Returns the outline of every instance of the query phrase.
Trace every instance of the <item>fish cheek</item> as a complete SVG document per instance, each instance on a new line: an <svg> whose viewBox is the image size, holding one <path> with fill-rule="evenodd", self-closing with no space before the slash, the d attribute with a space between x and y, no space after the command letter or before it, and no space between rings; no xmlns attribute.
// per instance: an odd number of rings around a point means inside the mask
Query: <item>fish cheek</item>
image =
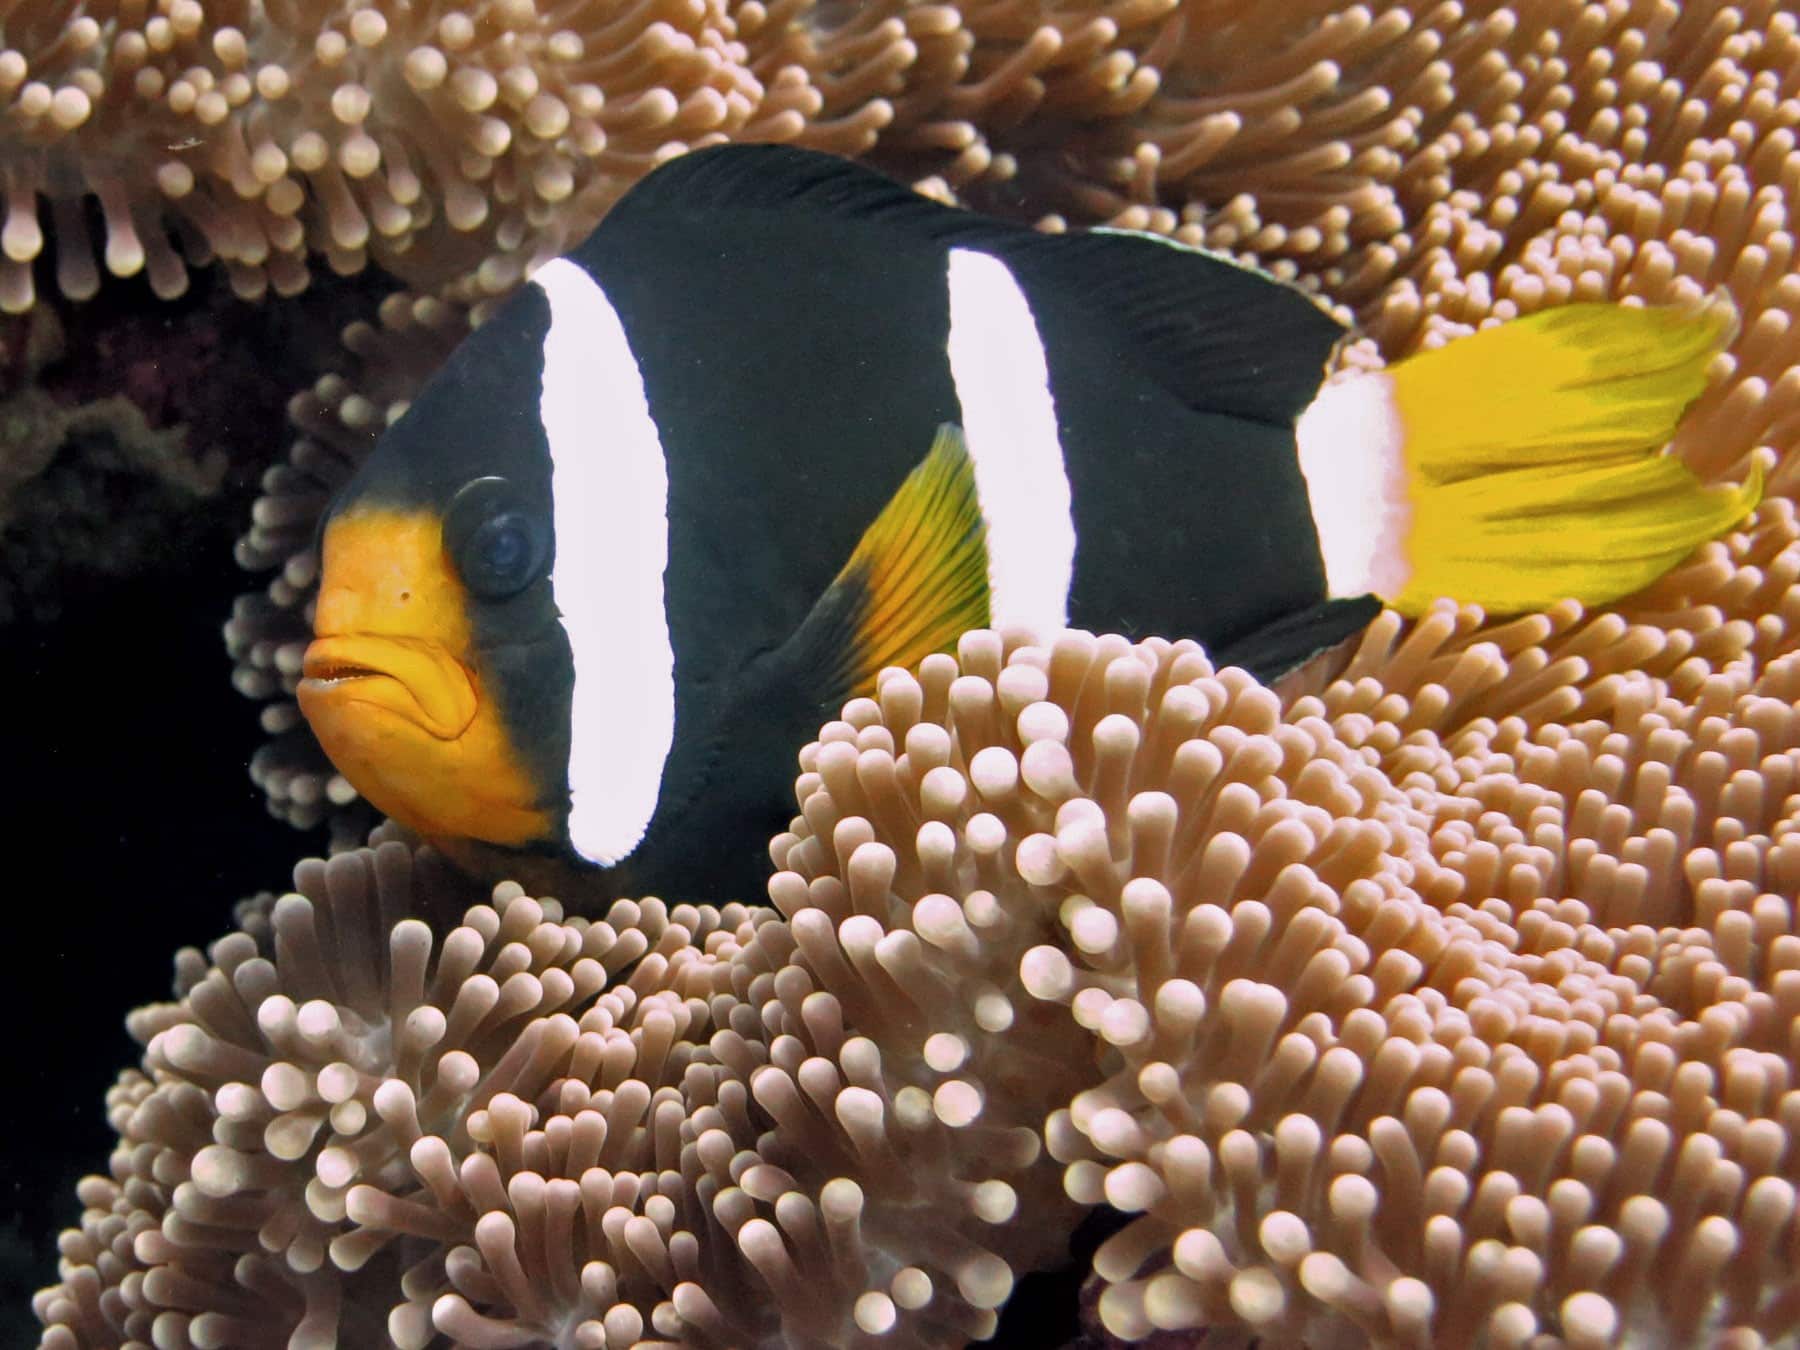
<svg viewBox="0 0 1800 1350"><path fill-rule="evenodd" d="M484 679L476 672L473 683L479 707L467 726L451 739L437 739L399 718L370 716L359 733L360 778L352 778L376 806L433 841L478 840L511 847L529 847L555 835L555 815L541 805L539 785L522 762Z"/></svg>
<svg viewBox="0 0 1800 1350"><path fill-rule="evenodd" d="M507 604L504 620L486 605L478 623L474 657L485 698L518 776L530 785L531 806L554 821L546 837L536 843L563 843L569 796L568 781L572 696L575 673L567 637L550 602L547 584L538 595L528 593Z"/></svg>
<svg viewBox="0 0 1800 1350"><path fill-rule="evenodd" d="M334 763L378 811L427 836L441 833L441 820L431 785L441 777L432 764L442 756L443 746L429 739L416 727L373 706L363 711L353 707L334 725L328 749Z"/></svg>

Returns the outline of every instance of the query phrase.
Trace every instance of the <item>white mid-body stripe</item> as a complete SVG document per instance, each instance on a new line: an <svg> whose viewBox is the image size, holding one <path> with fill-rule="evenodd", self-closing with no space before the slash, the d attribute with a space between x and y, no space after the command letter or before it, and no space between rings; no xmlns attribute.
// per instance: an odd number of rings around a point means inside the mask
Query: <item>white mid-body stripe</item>
<svg viewBox="0 0 1800 1350"><path fill-rule="evenodd" d="M1326 385L1297 421L1296 440L1330 596L1351 597L1372 593L1390 599L1404 591L1411 569L1404 549L1411 523L1401 423L1394 403L1392 379L1383 372L1358 373Z"/></svg>
<svg viewBox="0 0 1800 1350"><path fill-rule="evenodd" d="M669 551L667 466L658 430L650 414L642 376L618 314L592 276L574 262L560 258L543 266L532 278L548 299L552 319L544 339L540 416L551 454L555 559L551 585L573 655L574 685L571 698L569 835L576 850L591 862L611 866L639 844L657 806L664 764L673 743L675 711L674 658L666 614L664 580Z"/></svg>
<svg viewBox="0 0 1800 1350"><path fill-rule="evenodd" d="M995 627L1021 626L1046 636L1066 626L1076 543L1071 497L1042 341L1023 290L1002 260L976 250L954 249L948 259L949 330L948 355L987 535L990 620Z"/></svg>

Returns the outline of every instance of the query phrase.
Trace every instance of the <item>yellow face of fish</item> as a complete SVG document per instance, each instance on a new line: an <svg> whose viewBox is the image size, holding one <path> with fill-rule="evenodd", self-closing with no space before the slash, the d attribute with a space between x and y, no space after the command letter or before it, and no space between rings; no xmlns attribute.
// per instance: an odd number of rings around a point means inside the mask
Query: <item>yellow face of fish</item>
<svg viewBox="0 0 1800 1350"><path fill-rule="evenodd" d="M322 540L322 573L313 640L306 651L298 701L333 764L376 808L429 838L480 840L517 847L551 835L552 817L542 803L545 795L512 741L496 693L482 673L467 590L445 547L443 519L434 511L354 507L330 520Z"/></svg>

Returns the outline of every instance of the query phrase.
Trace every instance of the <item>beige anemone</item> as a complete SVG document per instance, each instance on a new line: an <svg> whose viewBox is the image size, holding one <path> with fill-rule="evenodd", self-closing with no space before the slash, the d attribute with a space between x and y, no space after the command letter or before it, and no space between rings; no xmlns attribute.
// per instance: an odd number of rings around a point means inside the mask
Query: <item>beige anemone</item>
<svg viewBox="0 0 1800 1350"><path fill-rule="evenodd" d="M1800 768L1800 652L1747 653L1724 622L1687 640L1571 608L1500 628L1443 607L1406 632L1381 620L1309 691L1281 696L1187 644L1067 634L1044 646L982 632L848 705L801 754L793 826L771 843L773 913L619 902L603 921L574 919L505 885L474 908L397 844L301 868L301 893L247 915L247 930L181 963L182 1002L135 1015L146 1058L116 1089L114 1178L83 1183L84 1227L65 1237L61 1285L38 1296L50 1346L110 1345L155 1323L165 1344L206 1346L234 1334L250 1292L283 1311L269 1336L384 1323L394 1344L424 1346L435 1330L467 1345L578 1344L956 1344L985 1333L1020 1273L1056 1260L1081 1208L1105 1202L1135 1217L1096 1254L1101 1319L1116 1336L1189 1329L1309 1346L1767 1344L1800 1331L1800 1149L1800 936L1793 911L1797 796L1780 787Z"/></svg>
<svg viewBox="0 0 1800 1350"><path fill-rule="evenodd" d="M1740 477L1755 453L1774 461L1771 497L1752 519L1640 595L1599 613L1568 605L1505 622L1445 605L1410 627L1386 614L1341 660L1286 682L1280 699L1186 651L1116 642L1011 651L984 637L849 710L807 754L803 816L775 846L785 923L754 926L729 960L754 972L704 1053L768 1093L765 1110L835 1165L742 1164L742 1119L707 1116L712 1161L683 1179L729 1199L720 1221L766 1288L836 1292L794 1322L927 1342L970 1331L1065 1219L1043 1177L1139 1215L1098 1257L1106 1325L1132 1337L1159 1326L1253 1329L1267 1340L1612 1344L1710 1335L1747 1346L1793 1334L1800 939L1794 927L1800 533L1795 520L1794 104L1800 28L1779 2L1240 6L1143 0L1097 13L1070 5L731 9L761 69L813 71L841 129L930 192L1068 225L1108 219L1229 249L1322 292L1371 334L1352 360L1386 360L1489 320L1579 296L1677 298L1725 288L1745 323L1676 447L1703 475ZM463 322L438 301L397 300L352 343L374 373L314 391L296 465L275 471L244 558L283 571L229 630L245 692L278 700L307 624L311 526L324 500ZM203 1137L159 1135L158 1083L128 1074L114 1098L121 1131L148 1130L83 1190L88 1236L67 1239L63 1282L38 1308L71 1329L126 1315L189 1327L189 1305L125 1302L231 1289L216 1255L201 1286L144 1274L184 1167ZM837 1183L897 1157L931 1158L935 1208L989 1235L892 1270L885 1284L837 1282L806 1234L866 1212ZM456 1267L402 1292L411 1322L464 1308L529 1340L545 1311L520 1306L495 1193L430 1192L461 1224ZM657 1285L567 1284L557 1308L601 1323L615 1306L621 1344L672 1324L745 1314ZM283 810L314 818L347 792L279 700L267 717L288 743L262 761ZM1005 1175L972 1171L959 1133L1046 1110L1042 1155L998 1153ZM474 1151L521 1141L503 1175L572 1181L505 1104ZM334 1219L386 1253L423 1240L373 1190ZM617 1203L658 1271L690 1270L643 1185ZM1187 879L1154 868L1170 807L1185 846L1207 845ZM831 1117L779 1112L811 1072L830 1086ZM257 1259L242 1277L281 1307L308 1307ZM1025 1026L1059 1049L1039 1083L1017 1031ZM865 1045L895 1077L880 1111L844 1084L880 1095ZM964 1310L934 1330L919 1315L952 1288ZM603 1225L583 1261L625 1266ZM1050 1215L1043 1233L1011 1234L1008 1216ZM1170 713L1188 762L1152 735ZM919 1154L882 1148L917 1127Z"/></svg>
<svg viewBox="0 0 1800 1350"><path fill-rule="evenodd" d="M46 1347L432 1346L635 1346L674 1340L694 1347L957 1345L990 1333L1016 1271L1054 1259L1074 1218L1029 1118L999 1110L978 1129L919 1085L931 1072L857 1033L849 1008L820 987L796 953L812 940L767 911L618 901L602 919L575 918L506 884L481 903L427 854L393 841L298 868L295 893L247 907L240 930L178 961L178 1002L139 1009L128 1025L145 1050L108 1099L119 1142L107 1174L81 1183L82 1224L61 1237L61 1282L36 1297Z"/></svg>
<svg viewBox="0 0 1800 1350"><path fill-rule="evenodd" d="M1039 1024L1049 1003L1092 1033L1089 1053L999 1087L1017 1052L957 1069L986 1107L1032 1100L1072 1198L1141 1215L1098 1252L1102 1320L1115 1335L1240 1327L1276 1344L1450 1345L1769 1344L1800 1332L1796 1055L1800 1057L1800 934L1793 912L1795 799L1782 786L1800 766L1800 653L1710 672L1690 649L1662 675L1601 673L1610 651L1657 669L1653 653L1608 615L1571 634L1527 623L1493 641L1457 640L1457 615L1438 610L1396 648L1392 626L1377 625L1339 679L1288 706L1239 671L1214 672L1197 650L1070 635L1045 648L966 638L959 665L934 657L916 680L896 671L803 756L802 816L773 852L790 869L770 889L794 923L831 916L842 980L902 993L917 1056L943 1035L980 1042L982 998L1005 1002L1009 1017ZM1579 716L1605 687L1614 723ZM1061 1107L1070 1069L1090 1078Z"/></svg>
<svg viewBox="0 0 1800 1350"><path fill-rule="evenodd" d="M33 303L32 263L54 238L59 289L74 299L92 295L100 283L96 246L113 276L145 272L159 296L185 289L187 266L221 260L241 296L289 295L305 286L313 254L341 273L357 270L370 258L426 287L458 281L477 295L508 288L532 260L553 255L632 179L669 150L721 135L800 135L792 121L829 110L804 73L767 88L747 64L736 21L721 4L537 5L531 0L423 9L381 2L204 6L195 0L129 4L35 6L9 14L0 28L0 91L12 124L0 147L8 214L0 243L0 306L17 311ZM82 215L85 197L99 201L104 239L91 244Z"/></svg>
<svg viewBox="0 0 1800 1350"><path fill-rule="evenodd" d="M527 269L579 237L621 191L664 156L721 139L783 141L856 156L888 139L894 153L937 175L941 191L983 176L1009 176L1014 161L991 150L977 123L1059 109L1071 116L1121 116L1155 86L1132 47L1168 25L1173 0L1125 8L1116 20L1055 5L1028 23L999 9L887 4L843 7L709 0L547 5L528 0L421 8L377 0L206 6L194 0L17 8L0 23L0 93L11 123L0 145L6 216L0 240L0 309L23 310L34 302L33 266L53 239L58 289L72 299L92 296L106 273L146 276L157 295L179 294L189 266L222 261L241 296L290 295L304 287L316 254L342 273L374 260L417 286L479 299L508 291ZM89 199L99 205L103 237L91 240L83 212Z"/></svg>

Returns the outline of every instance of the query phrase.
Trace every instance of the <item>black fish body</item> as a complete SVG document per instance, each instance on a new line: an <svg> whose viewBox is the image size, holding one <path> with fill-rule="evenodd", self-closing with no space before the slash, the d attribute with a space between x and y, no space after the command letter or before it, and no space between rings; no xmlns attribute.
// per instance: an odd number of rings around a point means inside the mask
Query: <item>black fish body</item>
<svg viewBox="0 0 1800 1350"><path fill-rule="evenodd" d="M1362 627L1378 609L1363 562L1328 564L1295 423L1315 402L1341 327L1307 297L1255 271L1153 239L1115 232L1051 237L937 206L861 168L776 147L723 147L674 160L635 189L573 254L550 264L462 345L334 505L324 536L324 583L302 701L334 760L376 805L437 839L481 841L601 869L616 888L714 900L757 887L767 838L790 816L794 751L884 664L913 662L983 624L1196 637L1217 657L1273 677ZM422 671L422 700L394 663ZM401 725L421 707L430 727Z"/></svg>

